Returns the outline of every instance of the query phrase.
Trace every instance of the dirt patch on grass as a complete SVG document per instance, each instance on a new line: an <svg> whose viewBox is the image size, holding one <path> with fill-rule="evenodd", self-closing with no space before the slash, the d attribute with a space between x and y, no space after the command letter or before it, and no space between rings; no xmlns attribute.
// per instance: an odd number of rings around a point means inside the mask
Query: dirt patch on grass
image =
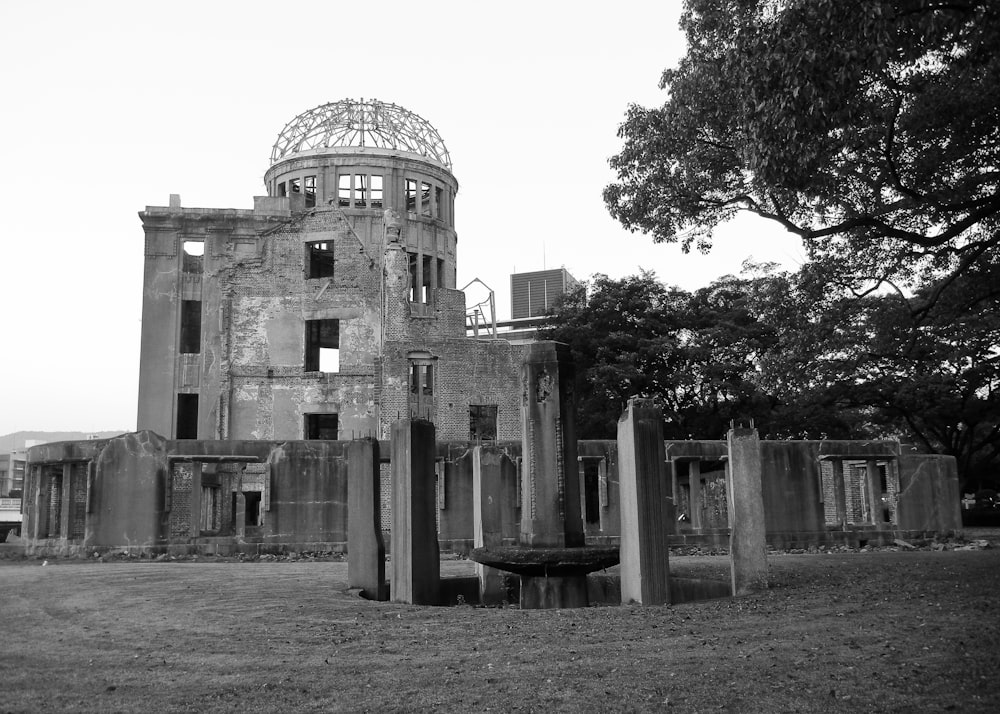
<svg viewBox="0 0 1000 714"><path fill-rule="evenodd" d="M347 594L344 562L151 562L7 561L0 565L0 625L4 646L2 711L413 711L586 711L633 710L765 712L928 711L994 712L1000 710L1000 549L769 556L772 587L760 595L667 607L601 607L556 611L452 607L428 608L364 601ZM716 557L672 558L672 569L678 576L726 578L729 559ZM470 575L471 563L446 560L443 575Z"/></svg>

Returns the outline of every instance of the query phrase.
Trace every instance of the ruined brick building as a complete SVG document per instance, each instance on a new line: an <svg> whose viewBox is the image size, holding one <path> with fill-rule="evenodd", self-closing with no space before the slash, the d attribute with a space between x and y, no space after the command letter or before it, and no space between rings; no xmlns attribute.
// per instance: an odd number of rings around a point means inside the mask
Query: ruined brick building
<svg viewBox="0 0 1000 714"><path fill-rule="evenodd" d="M180 439L345 439L365 435L385 437L389 424L401 416L418 415L436 422L440 438L516 439L520 430L518 356L507 341L466 338L464 294L455 288L458 237L455 228L457 183L443 139L427 121L399 106L376 101L345 100L317 107L294 118L278 135L265 178L267 196L254 197L254 209L183 208L175 195L167 207L149 207L139 214L146 234L138 429Z"/></svg>
<svg viewBox="0 0 1000 714"><path fill-rule="evenodd" d="M343 549L347 548L349 447L357 436L382 439L382 526L389 524L389 431L398 418L416 415L435 422L436 526L442 549L469 550L474 532L473 446L491 440L500 454L504 538L518 538L525 468L521 440L521 345L497 337L495 322L484 339L466 336L465 296L457 287L456 183L448 152L433 126L399 106L377 102L340 101L300 114L279 133L265 177L267 196L254 197L254 209L183 208L179 198L139 213L146 236L138 432L113 438L41 444L28 449L20 507L27 552L72 554L102 551L243 553ZM761 442L757 445L767 539L776 547L891 542L893 538L960 528L957 473L953 457L913 454L895 442ZM720 545L728 539L727 441L666 441L671 509L685 517L667 528L672 544ZM577 451L581 520L589 542L615 543L621 536L618 446L616 441L583 441ZM524 277L524 316L511 320L512 337L540 304L571 285L564 269ZM519 343L533 339L522 329Z"/></svg>

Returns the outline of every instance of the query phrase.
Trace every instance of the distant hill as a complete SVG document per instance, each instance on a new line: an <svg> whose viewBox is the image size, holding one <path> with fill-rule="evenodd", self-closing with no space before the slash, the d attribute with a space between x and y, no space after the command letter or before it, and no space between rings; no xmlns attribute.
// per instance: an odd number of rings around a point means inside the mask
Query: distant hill
<svg viewBox="0 0 1000 714"><path fill-rule="evenodd" d="M45 442L52 442L78 440L84 440L94 436L98 438L109 438L126 432L128 430L119 430L117 431L83 432L75 431L70 432L20 431L0 436L0 453L8 453L13 450L24 448L25 440L35 440Z"/></svg>

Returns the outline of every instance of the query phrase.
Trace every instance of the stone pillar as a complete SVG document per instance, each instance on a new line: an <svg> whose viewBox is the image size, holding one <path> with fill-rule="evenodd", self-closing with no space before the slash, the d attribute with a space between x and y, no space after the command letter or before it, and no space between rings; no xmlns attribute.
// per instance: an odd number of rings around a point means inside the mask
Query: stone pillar
<svg viewBox="0 0 1000 714"><path fill-rule="evenodd" d="M196 538L200 537L202 489L202 462L193 462L191 465L192 471L190 501L190 537Z"/></svg>
<svg viewBox="0 0 1000 714"><path fill-rule="evenodd" d="M245 537L246 521L246 499L242 489L236 493L236 500L234 517L235 521L235 536L241 539Z"/></svg>
<svg viewBox="0 0 1000 714"><path fill-rule="evenodd" d="M880 474L877 461L869 459L866 463L866 489L868 501L868 507L871 523L878 525L884 523L881 498L881 485Z"/></svg>
<svg viewBox="0 0 1000 714"><path fill-rule="evenodd" d="M72 465L68 463L63 465L63 472L61 486L62 491L60 496L61 506L59 515L60 521L60 527L59 534L62 539L68 539L70 534L70 518L72 507Z"/></svg>
<svg viewBox="0 0 1000 714"><path fill-rule="evenodd" d="M476 446L473 451L474 548L494 549L502 545L502 477L501 464L504 454L496 446ZM484 605L498 605L504 603L506 599L502 571L492 567L477 563L476 570L479 579L480 595L480 603Z"/></svg>
<svg viewBox="0 0 1000 714"><path fill-rule="evenodd" d="M368 438L351 441L347 447L348 475L348 587L361 589L367 598L377 600L386 600L388 596L385 580L385 547L382 534L380 493L379 444L375 439Z"/></svg>
<svg viewBox="0 0 1000 714"><path fill-rule="evenodd" d="M690 522L693 529L700 529L703 527L702 518L702 506L700 460L692 460L688 462L689 470L689 496Z"/></svg>
<svg viewBox="0 0 1000 714"><path fill-rule="evenodd" d="M539 342L528 345L521 371L522 387L522 436L524 467L524 484L522 490L521 545L535 547L578 547L584 545L584 534L581 516L575 426L574 372L569 346L554 342Z"/></svg>
<svg viewBox="0 0 1000 714"><path fill-rule="evenodd" d="M419 419L403 419L393 424L391 439L392 487L391 558L391 598L396 602L426 605L438 605L440 593L440 574L439 551L436 528L435 447L435 429L433 423Z"/></svg>
<svg viewBox="0 0 1000 714"><path fill-rule="evenodd" d="M735 596L766 589L768 585L765 524L762 489L762 470L759 439L756 429L736 428L728 432L729 468L727 472L727 485L732 580L732 591Z"/></svg>
<svg viewBox="0 0 1000 714"><path fill-rule="evenodd" d="M667 483L664 465L665 457L661 411L650 400L631 398L625 411L618 423L617 437L619 473L621 532L621 602L648 605L669 604L668 530L669 518Z"/></svg>
<svg viewBox="0 0 1000 714"><path fill-rule="evenodd" d="M846 496L844 476L844 463L840 458L831 460L833 479L834 500L836 519L842 529L846 529L847 519L847 511Z"/></svg>

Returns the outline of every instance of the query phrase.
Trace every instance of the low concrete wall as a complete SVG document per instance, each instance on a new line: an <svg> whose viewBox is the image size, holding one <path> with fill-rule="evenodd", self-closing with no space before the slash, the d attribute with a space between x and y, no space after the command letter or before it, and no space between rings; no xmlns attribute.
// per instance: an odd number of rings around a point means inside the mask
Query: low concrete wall
<svg viewBox="0 0 1000 714"><path fill-rule="evenodd" d="M29 451L23 532L28 553L81 553L99 551L241 554L344 550L347 542L347 441L217 441L165 440L150 431L108 439L33 446ZM761 442L762 484L767 542L777 548L889 543L896 537L920 537L961 530L959 493L954 458L898 453L894 442L813 442ZM177 528L177 521L194 520L177 498L168 510L173 466L181 461L223 464L227 459L254 464L266 474L269 498L262 525L239 535L225 523L219 533L199 533ZM900 483L896 524L833 526L824 522L821 458L896 460ZM473 544L473 442L447 441L436 444L437 472L443 475L436 511L440 548L445 551L467 552ZM53 499L35 480L38 474L67 465L60 473L88 479L85 536L64 532L54 539L35 528ZM587 458L600 465L600 522L587 524L587 541L596 544L617 543L620 531L617 444L613 441L580 441L581 465ZM518 535L520 515L516 474L521 453L521 442L497 442L505 460L501 510L504 542L514 543ZM727 458L725 441L666 441L667 461L696 459L719 464ZM728 547L728 527L678 530L672 522L670 546ZM226 504L226 519L233 518L232 507ZM235 482L235 472L221 486Z"/></svg>

